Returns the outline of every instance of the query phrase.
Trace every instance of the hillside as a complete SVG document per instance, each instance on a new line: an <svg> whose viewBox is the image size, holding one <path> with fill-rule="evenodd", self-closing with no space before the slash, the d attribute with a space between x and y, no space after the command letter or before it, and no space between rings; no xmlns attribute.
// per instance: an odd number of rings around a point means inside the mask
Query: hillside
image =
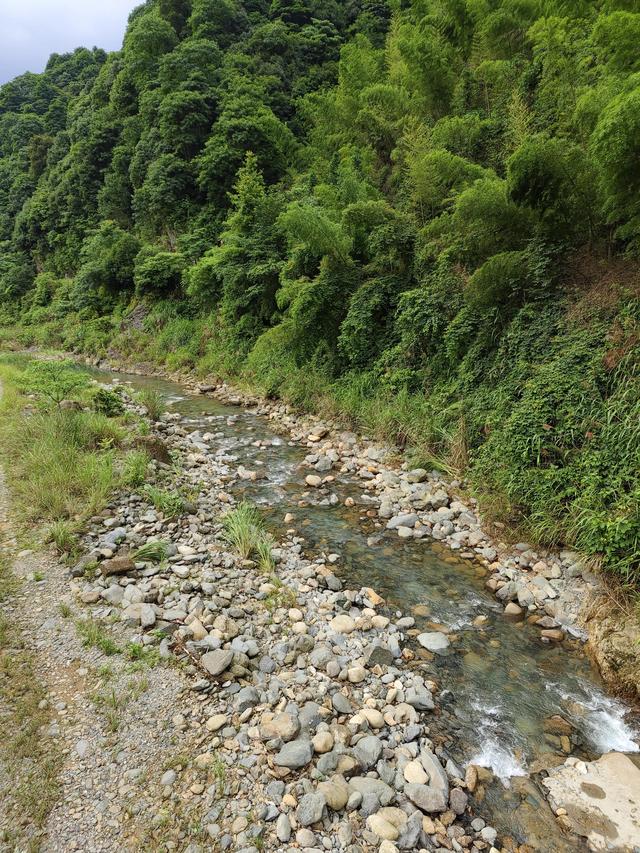
<svg viewBox="0 0 640 853"><path fill-rule="evenodd" d="M26 74L0 88L0 319L3 341L124 357L237 378L308 409L342 413L365 430L410 448L416 464L438 464L466 478L488 512L544 543L573 545L628 583L640 575L640 1L631 0L354 0L345 4L328 0L149 0L132 13L121 52L108 54L96 49L52 56L43 75Z"/></svg>

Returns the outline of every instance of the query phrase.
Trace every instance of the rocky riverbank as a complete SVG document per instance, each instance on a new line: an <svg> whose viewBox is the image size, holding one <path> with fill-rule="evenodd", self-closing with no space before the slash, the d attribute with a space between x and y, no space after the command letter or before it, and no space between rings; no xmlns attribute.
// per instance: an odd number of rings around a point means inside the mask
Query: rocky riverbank
<svg viewBox="0 0 640 853"><path fill-rule="evenodd" d="M356 476L363 485L362 505L366 505L369 513L404 538L435 540L462 558L482 564L489 574L485 585L502 602L506 618L536 623L545 642L560 642L567 637L586 642L587 649L613 693L637 700L640 696L640 623L636 615L610 595L602 579L571 550L538 549L524 542L512 544L496 537L503 525L494 524L489 532L480 515L476 501L465 493L462 481L447 481L439 471L410 470L398 448L386 447L344 431L341 424L294 412L290 406L232 388L224 382L200 383L188 374L172 374L168 377L199 393L209 394L233 405L250 406L270 419L272 427L309 450L308 465L316 470L311 486L330 494L332 478L338 471ZM166 375L150 365L113 364L114 368L144 375Z"/></svg>
<svg viewBox="0 0 640 853"><path fill-rule="evenodd" d="M302 556L302 540L292 531L271 551L277 567L273 576L265 576L252 560L240 560L224 543L220 518L235 501L229 491L236 480L253 476L215 451L215 435L189 432L170 414L154 425L154 434L181 462L172 486L195 495L182 518L165 518L141 495L125 495L102 516L93 520L85 541L86 555L73 571L75 591L97 620L122 619L141 647L158 645L162 657L176 656L192 679L190 702L178 708L166 731L198 731L203 745L192 769L182 774L170 769L140 793L144 810L146 797L159 794L167 800L196 799L207 836L222 848L243 851L300 849L313 850L380 851L444 849L491 850L498 833L473 813L470 796L480 797L492 774L482 768L459 769L448 753L448 737L432 732L431 720L443 714L437 703L438 685L424 676L411 634L415 619L389 610L373 589L345 590L331 568L338 555ZM167 545L168 562L158 565L135 559L140 548L159 539ZM436 632L419 635L416 643L437 653L446 637ZM160 473L166 463L154 463Z"/></svg>

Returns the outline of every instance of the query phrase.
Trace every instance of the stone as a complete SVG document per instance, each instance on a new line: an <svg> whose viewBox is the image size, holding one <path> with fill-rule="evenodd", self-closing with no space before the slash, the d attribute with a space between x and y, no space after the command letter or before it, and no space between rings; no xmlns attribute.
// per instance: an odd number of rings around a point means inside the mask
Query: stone
<svg viewBox="0 0 640 853"><path fill-rule="evenodd" d="M280 842L285 843L289 841L291 836L291 824L289 818L286 813L281 813L276 822L276 836Z"/></svg>
<svg viewBox="0 0 640 853"><path fill-rule="evenodd" d="M467 806L468 800L467 794L460 788L453 788L450 793L449 804L452 811L457 815L462 815L465 811Z"/></svg>
<svg viewBox="0 0 640 853"><path fill-rule="evenodd" d="M366 823L369 830L373 832L381 839L394 841L399 837L400 833L398 829L391 823L378 813L368 816Z"/></svg>
<svg viewBox="0 0 640 853"><path fill-rule="evenodd" d="M284 767L291 769L298 769L306 765L311 761L313 753L312 745L309 740L299 739L285 743L278 753L274 758L274 762L277 766Z"/></svg>
<svg viewBox="0 0 640 853"><path fill-rule="evenodd" d="M303 827L309 826L321 820L326 809L326 802L324 794L320 791L315 792L303 795L299 802L296 814L297 822Z"/></svg>
<svg viewBox="0 0 640 853"><path fill-rule="evenodd" d="M350 683L358 684L365 680L367 673L363 666L355 666L348 669L347 676Z"/></svg>
<svg viewBox="0 0 640 853"><path fill-rule="evenodd" d="M640 832L640 768L627 756L621 753L611 752L592 762L583 762L573 758L568 758L564 765L549 770L549 775L542 782L554 811L562 809L566 812L564 816L574 833L586 839L590 850L610 850L629 851L637 849Z"/></svg>
<svg viewBox="0 0 640 853"><path fill-rule="evenodd" d="M406 691L405 702L418 710L433 710L435 706L431 693L425 687L411 687Z"/></svg>
<svg viewBox="0 0 640 853"><path fill-rule="evenodd" d="M409 513L407 514L401 514L393 517L387 522L386 529L393 530L402 527L409 528L413 528L418 521L419 520L417 514L413 513Z"/></svg>
<svg viewBox="0 0 640 853"><path fill-rule="evenodd" d="M253 686L248 686L241 689L235 696L235 705L238 712L241 713L249 708L254 707L260 703L260 697L258 691Z"/></svg>
<svg viewBox="0 0 640 853"><path fill-rule="evenodd" d="M369 777L354 777L349 780L349 788L350 794L356 792L363 797L368 794L374 794L378 801L382 805L387 805L392 802L395 796L395 792L390 786L378 779L374 779Z"/></svg>
<svg viewBox="0 0 640 853"><path fill-rule="evenodd" d="M450 647L450 642L446 635L440 632L426 632L418 635L416 639L421 646L431 652L439 652L445 650Z"/></svg>
<svg viewBox="0 0 640 853"><path fill-rule="evenodd" d="M374 766L377 762L382 752L382 742L376 735L369 735L360 739L355 746L353 750L355 756L363 767L363 768L368 769Z"/></svg>
<svg viewBox="0 0 640 853"><path fill-rule="evenodd" d="M411 784L424 785L428 783L429 778L421 763L417 760L413 760L408 763L403 770L403 774L406 781Z"/></svg>
<svg viewBox="0 0 640 853"><path fill-rule="evenodd" d="M260 735L263 740L267 740L280 739L285 742L290 741L297 736L300 730L300 723L298 717L290 713L281 713L275 715L269 714L262 718L259 728Z"/></svg>
<svg viewBox="0 0 640 853"><path fill-rule="evenodd" d="M427 785L416 784L408 783L404 788L406 796L422 811L428 813L443 813L447 808L447 799L441 789Z"/></svg>
<svg viewBox="0 0 640 853"><path fill-rule="evenodd" d="M321 487L322 481L322 477L315 475L307 475L305 478L305 483L309 486L315 488Z"/></svg>
<svg viewBox="0 0 640 853"><path fill-rule="evenodd" d="M111 585L101 593L101 597L109 604L113 606L117 606L123 601L124 595L124 589L118 585Z"/></svg>
<svg viewBox="0 0 640 853"><path fill-rule="evenodd" d="M162 787L168 787L174 784L177 778L177 773L173 770L167 770L160 779L160 783Z"/></svg>
<svg viewBox="0 0 640 853"><path fill-rule="evenodd" d="M340 692L335 692L332 697L332 705L337 712L341 714L349 714L353 711L351 704L346 696Z"/></svg>
<svg viewBox="0 0 640 853"><path fill-rule="evenodd" d="M219 675L227 669L231 664L235 653L231 650L217 649L204 654L201 659L201 664L209 674L215 677Z"/></svg>
<svg viewBox="0 0 640 853"><path fill-rule="evenodd" d="M321 731L314 736L312 740L314 751L319 754L330 752L332 750L334 743L333 735L328 731Z"/></svg>
<svg viewBox="0 0 640 853"><path fill-rule="evenodd" d="M351 634L355 629L355 622L351 617L345 614L338 614L329 623L331 628L335 633L344 634Z"/></svg>
<svg viewBox="0 0 640 853"><path fill-rule="evenodd" d="M135 571L135 563L131 557L123 555L104 560L100 565L100 569L102 576L119 575L129 574Z"/></svg>
<svg viewBox="0 0 640 853"><path fill-rule="evenodd" d="M380 729L384 727L384 718L381 712L372 708L362 708L358 713L359 716L366 720L371 727L376 729Z"/></svg>
<svg viewBox="0 0 640 853"><path fill-rule="evenodd" d="M322 793L325 798L327 805L335 811L341 811L346 805L349 798L349 789L348 784L342 775L337 774L332 776L329 780L318 783L318 790Z"/></svg>
<svg viewBox="0 0 640 853"><path fill-rule="evenodd" d="M514 602L508 602L504 609L505 616L515 619L520 618L523 614L523 608Z"/></svg>
<svg viewBox="0 0 640 853"><path fill-rule="evenodd" d="M227 716L224 714L216 714L208 718L205 724L208 731L212 732L216 732L224 726L227 722Z"/></svg>

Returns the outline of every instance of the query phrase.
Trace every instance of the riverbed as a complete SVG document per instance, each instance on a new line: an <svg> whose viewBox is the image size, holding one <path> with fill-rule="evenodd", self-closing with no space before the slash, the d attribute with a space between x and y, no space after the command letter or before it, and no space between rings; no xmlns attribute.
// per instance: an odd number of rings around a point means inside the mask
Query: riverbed
<svg viewBox="0 0 640 853"><path fill-rule="evenodd" d="M347 588L373 587L397 611L415 616L418 630L444 629L452 644L429 663L430 675L440 686L443 712L438 725L456 729L457 761L463 766L471 763L490 768L500 782L490 788L483 807L498 830L538 850L584 850L582 843L566 837L560 830L536 782L535 772L563 761L567 754L557 734L549 730L548 719L559 714L572 728L571 753L589 760L609 751L638 752L638 718L633 709L609 695L578 639L557 643L544 642L532 624L506 620L502 608L485 586L486 571L429 539L404 541L382 525L356 501L363 488L354 478L337 472L329 490L311 491L305 482L307 449L290 441L265 417L248 409L224 404L165 379L99 371L95 378L130 385L134 390L153 389L165 396L169 410L181 416L180 425L196 434L214 433L216 454L259 474L256 479L241 480L234 490L264 508L276 539L289 527L304 539L304 548L313 554L324 553ZM282 521L288 512L294 517L287 525ZM352 498L356 506L345 506L346 498Z"/></svg>

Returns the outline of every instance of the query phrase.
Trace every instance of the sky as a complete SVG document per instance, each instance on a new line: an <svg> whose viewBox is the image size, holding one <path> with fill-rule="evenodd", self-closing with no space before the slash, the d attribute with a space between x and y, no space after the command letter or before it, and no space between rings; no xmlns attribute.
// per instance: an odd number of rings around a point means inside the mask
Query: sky
<svg viewBox="0 0 640 853"><path fill-rule="evenodd" d="M129 13L142 0L0 0L0 84L26 71L39 72L43 71L50 54L70 52L77 47L99 47L109 50L120 49Z"/></svg>

